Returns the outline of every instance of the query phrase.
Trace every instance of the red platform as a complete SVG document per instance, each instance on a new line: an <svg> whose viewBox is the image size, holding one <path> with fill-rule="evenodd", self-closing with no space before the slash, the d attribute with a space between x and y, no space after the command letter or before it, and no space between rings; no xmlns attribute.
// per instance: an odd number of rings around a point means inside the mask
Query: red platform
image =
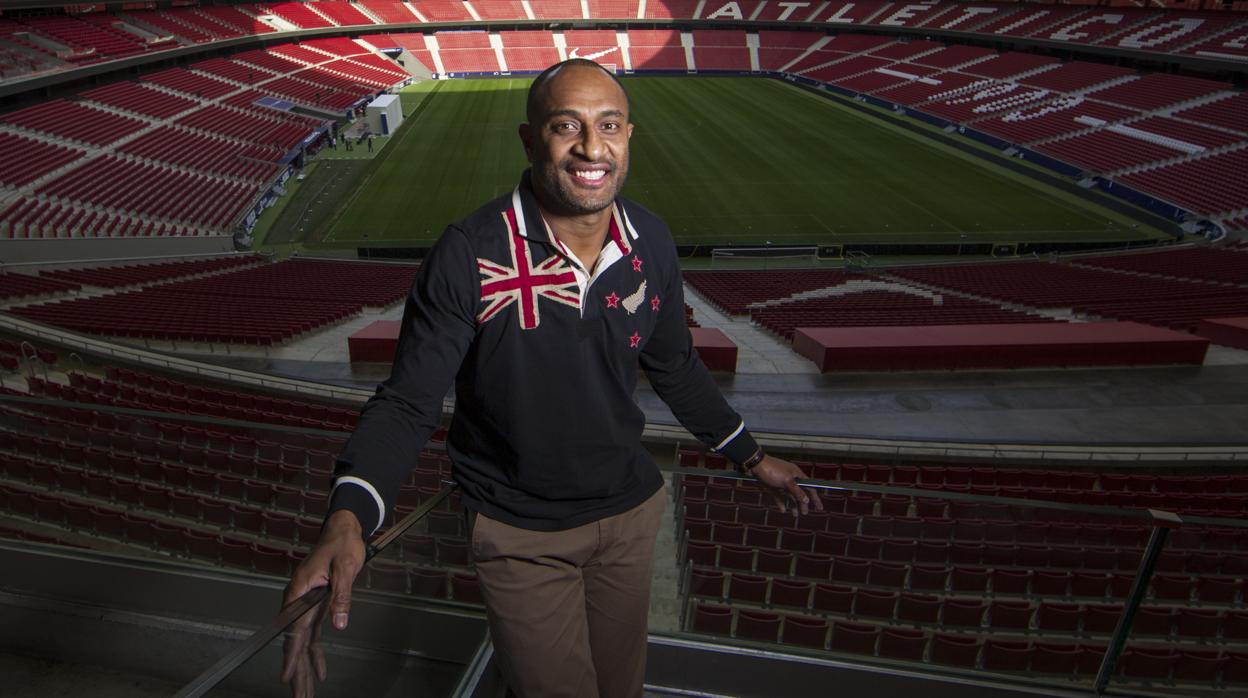
<svg viewBox="0 0 1248 698"><path fill-rule="evenodd" d="M819 365L821 371L876 370L912 370L1072 366L1202 364L1209 341L1201 337L1132 322L1105 322L1101 323L1038 323L826 328L797 328L793 343L795 351Z"/></svg>
<svg viewBox="0 0 1248 698"><path fill-rule="evenodd" d="M738 348L721 330L714 328L704 328L694 327L690 329L694 347L704 364L712 371L735 372L737 360Z"/></svg>
<svg viewBox="0 0 1248 698"><path fill-rule="evenodd" d="M348 345L350 361L387 362L393 362L399 334L400 321L390 320L378 320L348 337Z"/></svg>
<svg viewBox="0 0 1248 698"><path fill-rule="evenodd" d="M1207 339L1216 344L1243 349L1248 349L1248 317L1228 317L1224 318L1209 318L1201 320L1196 330L1196 334Z"/></svg>
<svg viewBox="0 0 1248 698"><path fill-rule="evenodd" d="M352 362L392 362L396 350L401 322L392 320L378 320L348 337L349 356ZM738 347L720 330L712 328L690 328L695 349L708 368L713 371L735 372Z"/></svg>

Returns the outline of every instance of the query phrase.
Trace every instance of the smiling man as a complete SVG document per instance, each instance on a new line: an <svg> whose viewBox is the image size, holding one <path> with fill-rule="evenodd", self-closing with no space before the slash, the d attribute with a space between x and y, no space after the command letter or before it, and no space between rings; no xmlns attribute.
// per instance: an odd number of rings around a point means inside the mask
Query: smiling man
<svg viewBox="0 0 1248 698"><path fill-rule="evenodd" d="M521 697L640 697L643 687L649 598L655 539L666 501L661 474L640 440L646 419L633 398L639 367L687 430L774 490L780 506L823 508L816 495L797 486L800 471L790 463L765 455L722 396L693 349L685 319L681 276L670 231L657 216L618 196L627 176L632 126L627 96L615 77L590 60L572 59L542 72L529 90L526 122L518 130L531 166L514 190L448 228L425 261L409 295L393 372L362 411L357 428L339 456L328 517L317 545L287 586L286 604L318 585L332 587L327 604L288 636L282 676L299 696L312 696L315 676L324 679L325 660L316 640L326 614L339 630L347 625L351 586L364 558L364 539L381 525L425 442L440 423L442 400L453 380L457 402L446 445L469 517L471 545L500 668L514 693Z"/></svg>

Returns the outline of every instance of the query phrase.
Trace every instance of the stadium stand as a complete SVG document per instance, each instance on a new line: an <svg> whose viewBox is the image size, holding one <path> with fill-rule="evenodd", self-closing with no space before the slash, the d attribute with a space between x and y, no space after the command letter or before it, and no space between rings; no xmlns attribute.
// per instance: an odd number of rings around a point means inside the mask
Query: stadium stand
<svg viewBox="0 0 1248 698"><path fill-rule="evenodd" d="M409 9L406 3L381 0L367 0L360 3L361 7L379 19L385 24L391 24L414 23L419 21L415 14Z"/></svg>
<svg viewBox="0 0 1248 698"><path fill-rule="evenodd" d="M499 32L503 47L504 60L511 71L540 71L559 61L558 51L553 43L553 33L545 30L517 30Z"/></svg>
<svg viewBox="0 0 1248 698"><path fill-rule="evenodd" d="M54 144L7 133L0 133L0 149L7 155L0 163L0 183L12 186L22 186L35 181L80 157L83 151L67 146Z"/></svg>
<svg viewBox="0 0 1248 698"><path fill-rule="evenodd" d="M692 34L694 45L694 63L699 71L732 70L740 70L742 66L749 70L750 64L749 50L746 44L746 32L742 30L694 30Z"/></svg>
<svg viewBox="0 0 1248 698"><path fill-rule="evenodd" d="M467 72L498 72L500 68L495 52L490 43L489 35L483 31L457 31L455 32L437 32L434 36L437 41L442 64L448 73Z"/></svg>
<svg viewBox="0 0 1248 698"><path fill-rule="evenodd" d="M654 70L685 71L689 69L684 50L681 44L679 31L670 29L655 29L651 30L629 30L630 45L629 52L634 70Z"/></svg>
<svg viewBox="0 0 1248 698"><path fill-rule="evenodd" d="M921 284L1038 308L1065 308L1086 314L1151 324L1183 331L1193 331L1202 318L1248 314L1248 291L1236 288L1226 288L1196 281L1156 278L1086 267L1038 262L920 268L895 270L889 275Z"/></svg>
<svg viewBox="0 0 1248 698"><path fill-rule="evenodd" d="M759 47L758 51L759 69L765 71L779 71L787 65L800 57L822 38L807 32L761 30L759 34Z"/></svg>
<svg viewBox="0 0 1248 698"><path fill-rule="evenodd" d="M87 333L156 339L272 345L356 314L364 307L386 307L405 297L416 271L414 266L302 260L256 265L252 257L246 262L210 262L121 270L109 268L52 273L92 286L91 279L138 279L121 285L147 284L140 290L11 308L11 312L31 319Z"/></svg>
<svg viewBox="0 0 1248 698"><path fill-rule="evenodd" d="M106 145L142 130L148 123L144 121L120 115L61 99L53 99L36 106L9 113L0 118L0 123L16 126L31 132L42 133L82 143L94 145Z"/></svg>
<svg viewBox="0 0 1248 698"><path fill-rule="evenodd" d="M76 288L87 286L110 288L144 285L173 279L223 271L239 267L254 265L263 261L261 257L253 255L240 255L228 257L220 257L137 264L49 270L39 271L39 278L66 282Z"/></svg>
<svg viewBox="0 0 1248 698"><path fill-rule="evenodd" d="M1083 675L1094 673L1132 581L1149 527L1068 513L1043 516L1041 510L943 500L940 491L1010 494L1072 502L1115 501L1128 508L1166 499L1165 507L1214 506L1224 515L1242 517L1244 482L1231 483L1209 475L1162 477L1147 474L833 462L795 459L812 478L925 489L926 495L827 494L824 512L794 518L765 507L762 491L753 483L690 475L679 476L676 499L687 629L714 635L995 671L1033 671ZM1161 565L1136 623L1132 652L1209 653L1213 663L1171 674L1173 662L1149 674L1143 667L1123 666L1124 676L1212 683L1222 662L1243 661L1242 615L1236 605L1244 588L1245 567L1221 553L1240 544L1239 532L1197 528L1181 533ZM682 450L677 457L683 467L724 467L709 454Z"/></svg>
<svg viewBox="0 0 1248 698"><path fill-rule="evenodd" d="M169 118L199 106L194 100L178 97L174 95L145 88L142 83L121 82L83 92L79 96L83 99L142 115L159 119Z"/></svg>
<svg viewBox="0 0 1248 698"><path fill-rule="evenodd" d="M750 310L750 319L791 342L796 327L845 327L1023 323L1056 322L1053 318L1002 308L998 305L972 299L948 296L934 298L894 291L865 291L835 296L794 301Z"/></svg>
<svg viewBox="0 0 1248 698"><path fill-rule="evenodd" d="M35 297L51 294L59 294L78 290L81 286L77 283L65 280L14 272L0 273L0 299L6 302L26 300ZM4 351L5 354L13 355L9 351Z"/></svg>

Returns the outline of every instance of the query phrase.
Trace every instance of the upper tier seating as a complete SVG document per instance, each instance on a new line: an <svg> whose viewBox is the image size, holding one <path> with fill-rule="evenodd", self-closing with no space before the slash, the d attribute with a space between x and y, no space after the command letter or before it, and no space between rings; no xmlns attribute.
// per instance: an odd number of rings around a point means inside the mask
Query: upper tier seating
<svg viewBox="0 0 1248 698"><path fill-rule="evenodd" d="M221 24L232 27L245 34L263 34L272 33L276 30L237 7L229 6L206 6L195 9L196 13L206 16Z"/></svg>
<svg viewBox="0 0 1248 698"><path fill-rule="evenodd" d="M269 13L274 14L297 27L305 29L321 28L335 26L332 22L310 7L311 3L295 2L281 2L251 5L247 9L258 16Z"/></svg>
<svg viewBox="0 0 1248 698"><path fill-rule="evenodd" d="M364 0L361 5L384 23L391 24L415 23L419 20L404 3L391 0Z"/></svg>
<svg viewBox="0 0 1248 698"><path fill-rule="evenodd" d="M209 42L242 36L252 33L235 24L219 21L209 15L203 15L196 12L178 12L156 11L139 14L137 19L130 19L197 43Z"/></svg>
<svg viewBox="0 0 1248 698"><path fill-rule="evenodd" d="M346 2L327 2L323 0L315 4L317 11L336 24L340 26L373 25L378 23L356 8L354 4Z"/></svg>

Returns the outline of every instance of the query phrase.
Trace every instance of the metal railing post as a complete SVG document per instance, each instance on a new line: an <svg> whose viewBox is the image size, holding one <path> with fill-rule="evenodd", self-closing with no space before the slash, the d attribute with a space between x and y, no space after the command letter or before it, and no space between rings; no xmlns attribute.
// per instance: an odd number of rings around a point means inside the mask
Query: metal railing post
<svg viewBox="0 0 1248 698"><path fill-rule="evenodd" d="M1154 523L1150 538L1142 556L1134 581L1094 682L1094 690L1097 695L1103 694L1111 678L1128 637L1133 620L1146 593L1158 560L1168 536L1169 529L1182 524L1181 518L1173 513L1154 510L1150 510Z"/></svg>

